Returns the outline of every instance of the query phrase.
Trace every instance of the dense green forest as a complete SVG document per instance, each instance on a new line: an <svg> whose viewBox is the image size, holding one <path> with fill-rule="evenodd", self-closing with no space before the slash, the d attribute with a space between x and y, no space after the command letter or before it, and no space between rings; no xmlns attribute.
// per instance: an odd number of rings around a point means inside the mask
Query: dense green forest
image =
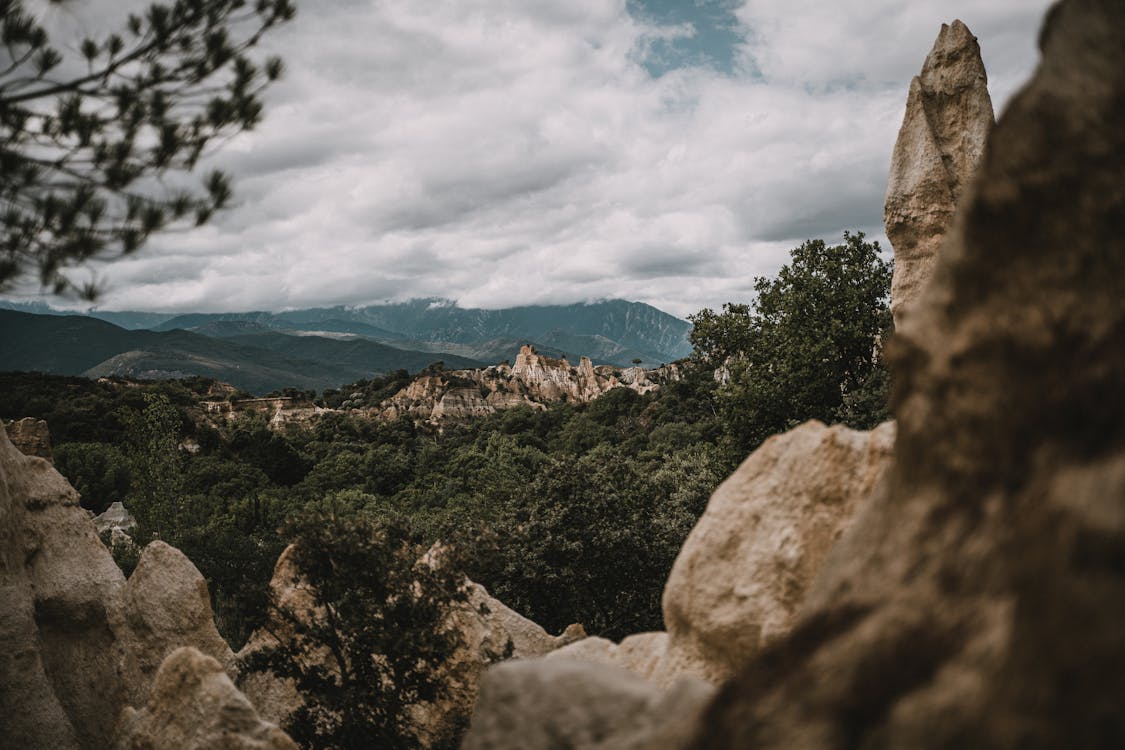
<svg viewBox="0 0 1125 750"><path fill-rule="evenodd" d="M845 235L844 244L804 243L775 279L758 279L758 302L693 315L693 355L681 363L683 378L645 395L620 387L587 404L557 403L543 410L522 407L439 429L405 420L379 421L352 407L375 405L410 381L405 371L309 396L333 410L310 422L273 430L263 416L245 412L207 424L197 404L215 397L215 382L204 378L140 383L23 373L0 373L0 418L40 417L50 426L57 468L80 490L83 505L95 513L121 499L138 520L137 543L159 538L182 549L208 579L219 628L236 649L266 615L267 585L293 519L362 517L407 535L420 549L439 539L458 550L461 569L511 607L556 633L573 621L609 638L663 627L659 600L672 562L715 488L764 437L810 418L868 428L885 418L888 382L880 357L889 321L886 304L891 269L862 235ZM135 562L126 548L115 552L124 569Z"/></svg>

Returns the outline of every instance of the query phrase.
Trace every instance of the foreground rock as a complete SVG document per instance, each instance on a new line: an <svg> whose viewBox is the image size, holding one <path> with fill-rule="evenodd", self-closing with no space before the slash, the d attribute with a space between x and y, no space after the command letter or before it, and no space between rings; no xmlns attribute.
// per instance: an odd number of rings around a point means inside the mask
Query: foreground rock
<svg viewBox="0 0 1125 750"><path fill-rule="evenodd" d="M858 508L871 494L889 466L895 430L892 422L867 433L812 421L766 441L715 492L677 558L664 590L663 607L667 633L645 633L628 637L618 645L599 637L577 642L552 654L552 659L572 658L618 665L665 686L686 673L718 683L733 675L766 645L790 632L807 592L831 547L849 526Z"/></svg>
<svg viewBox="0 0 1125 750"><path fill-rule="evenodd" d="M995 120L977 40L963 23L956 21L943 27L920 73L911 83L904 119L893 154L884 211L885 230L895 252L891 304L896 326L901 324L904 309L913 304L932 275L936 256L951 225L959 198L975 172Z"/></svg>
<svg viewBox="0 0 1125 750"><path fill-rule="evenodd" d="M482 682L480 704L462 746L463 750L491 750L495 748L519 747L523 750L669 750L682 747L691 736L695 721L715 689L701 679L685 678L666 691L624 669L571 660L512 661L491 669Z"/></svg>
<svg viewBox="0 0 1125 750"><path fill-rule="evenodd" d="M221 659L229 659L229 650L215 631L206 590L199 572L176 550L158 542L146 548L128 584L99 539L94 524L78 503L78 494L46 460L20 454L0 428L0 603L0 714L3 718L0 748L27 750L99 750L113 745L115 724L123 709L146 699L160 661L177 646L194 645Z"/></svg>
<svg viewBox="0 0 1125 750"><path fill-rule="evenodd" d="M791 636L768 649L723 691L702 721L695 748L840 748L845 747L1108 748L1125 746L1125 557L1125 402L1119 396L1125 371L1125 3L1096 0L1064 0L1050 12L1041 40L1043 59L1034 80L1013 99L991 138L981 170L918 310L898 332L895 363L899 433L887 492L863 512L822 569L801 624Z"/></svg>
<svg viewBox="0 0 1125 750"><path fill-rule="evenodd" d="M165 660L156 675L148 703L140 710L125 708L114 750L150 750L158 748L176 748L182 750L297 750L297 745L275 725L262 721L249 701L235 687L219 662L188 646L176 650Z"/></svg>
<svg viewBox="0 0 1125 750"><path fill-rule="evenodd" d="M43 458L53 463L53 454L51 446L49 429L46 421L32 417L26 417L15 421L7 425L8 438L17 449L25 455Z"/></svg>

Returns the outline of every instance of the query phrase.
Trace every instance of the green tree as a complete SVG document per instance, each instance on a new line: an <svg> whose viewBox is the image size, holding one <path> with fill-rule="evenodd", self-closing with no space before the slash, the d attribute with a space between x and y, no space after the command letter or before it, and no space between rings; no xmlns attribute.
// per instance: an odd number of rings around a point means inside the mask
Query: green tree
<svg viewBox="0 0 1125 750"><path fill-rule="evenodd" d="M182 415L164 394L144 393L146 406L140 414L130 410L122 412L122 421L127 425L128 453L132 479L131 488L127 505L137 518L142 533L151 533L162 536L174 535L179 527L178 521L184 510L183 487L184 483L183 460L180 449Z"/></svg>
<svg viewBox="0 0 1125 750"><path fill-rule="evenodd" d="M845 420L857 427L867 427L885 415L887 381L881 360L881 340L888 333L891 320L888 305L892 266L881 257L878 243L866 243L863 233L845 233L843 244L829 246L822 240L810 240L791 251L791 261L772 279L755 279L757 298L752 306L728 304L721 315L707 309L691 318L699 330L692 335L699 360L716 365L725 364L730 380L719 389L718 400L733 447L745 454L770 436L811 418L831 422Z"/></svg>
<svg viewBox="0 0 1125 750"><path fill-rule="evenodd" d="M261 91L283 71L279 58L255 62L249 54L267 30L295 15L290 0L181 0L150 5L143 14L127 16L119 33L83 39L75 51L52 43L46 31L18 0L0 0L0 41L6 53L0 67L0 291L25 274L37 271L41 284L59 293L72 288L91 298L98 290L92 281L78 288L64 272L97 256L128 254L138 249L150 234L174 224L204 223L230 200L229 179L218 170L207 175L198 188L177 177L193 170L215 140L255 126L262 117Z"/></svg>
<svg viewBox="0 0 1125 750"><path fill-rule="evenodd" d="M130 474L128 461L116 446L103 443L64 443L53 450L56 469L64 476L80 494L82 507L97 513L103 512L111 503L124 500L130 486Z"/></svg>
<svg viewBox="0 0 1125 750"><path fill-rule="evenodd" d="M313 609L300 612L277 604L276 613L294 635L280 640L280 646L255 655L249 667L293 679L305 702L285 729L305 748L413 748L419 746L408 709L412 704L438 699L446 688L440 676L441 668L459 645L458 635L446 625L452 604L467 598L463 577L448 555L440 555L426 563L422 558L424 548L405 526L393 523L380 525L359 514L335 515L329 512L308 515L294 522L287 530L295 542L294 561L312 593Z"/></svg>

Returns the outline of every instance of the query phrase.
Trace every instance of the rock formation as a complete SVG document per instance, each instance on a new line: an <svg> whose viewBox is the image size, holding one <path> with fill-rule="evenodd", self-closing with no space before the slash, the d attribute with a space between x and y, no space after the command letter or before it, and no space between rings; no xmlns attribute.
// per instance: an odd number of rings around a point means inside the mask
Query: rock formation
<svg viewBox="0 0 1125 750"><path fill-rule="evenodd" d="M102 513L93 517L96 530L99 534L121 532L127 532L135 529L137 524L135 519L120 501L115 501Z"/></svg>
<svg viewBox="0 0 1125 750"><path fill-rule="evenodd" d="M148 546L128 583L101 542L89 516L79 505L78 493L43 458L23 456L0 428L0 603L0 714L3 718L0 749L98 750L113 745L115 724L123 709L147 697L156 666L167 653L180 645L193 645L229 660L229 649L214 630L209 602L201 574L177 551L158 542Z"/></svg>
<svg viewBox="0 0 1125 750"><path fill-rule="evenodd" d="M685 673L718 683L734 674L766 645L790 632L805 596L829 551L889 466L895 426L890 422L869 433L838 426L829 428L814 420L766 441L715 492L677 558L664 590L663 611L668 632L631 635L618 645L601 638L586 639L552 653L551 659L571 658L614 664L666 686Z"/></svg>
<svg viewBox="0 0 1125 750"><path fill-rule="evenodd" d="M520 348L514 366L503 363L489 368L424 374L415 378L404 388L381 404L373 416L388 420L406 417L423 422L438 423L487 416L503 409L521 406L542 409L554 402L588 403L615 388L626 387L643 394L658 389L662 383L678 380L681 374L674 364L651 370L635 367L621 371L611 366L594 366L589 358L581 357L578 367L572 367L566 359L556 360L539 354L529 345Z"/></svg>
<svg viewBox="0 0 1125 750"><path fill-rule="evenodd" d="M247 698L238 691L219 662L190 647L183 647L170 654L157 672L147 704L140 711L127 706L123 714L114 750L152 750L162 748L185 750L297 750L297 745L275 725L262 721Z"/></svg>
<svg viewBox="0 0 1125 750"><path fill-rule="evenodd" d="M424 746L453 729L454 724L469 713L476 700L479 676L487 666L506 659L542 656L568 643L586 637L581 626L572 626L560 636L552 636L535 623L523 617L490 595L483 586L467 580L468 600L456 606L448 625L462 634L462 644L445 665L442 680L449 688L449 693L440 703L414 706L414 715ZM301 698L292 682L261 672L244 672L239 679L239 686L268 720L283 724L301 704ZM290 544L278 559L270 585L273 595L280 606L295 612L315 610L313 593L301 576L295 564L294 547ZM277 639L292 637L291 626L279 618L267 627L254 632L236 659L244 664L258 651L276 645ZM426 556L441 553L433 550Z"/></svg>
<svg viewBox="0 0 1125 750"><path fill-rule="evenodd" d="M895 264L892 285L892 309L896 326L900 324L904 310L916 299L932 274L936 255L952 222L958 200L974 174L995 119L987 87L987 78L976 39L962 22L956 21L943 27L920 73L911 83L904 119L893 154L884 211L885 230L893 247Z"/></svg>
<svg viewBox="0 0 1125 750"><path fill-rule="evenodd" d="M571 660L513 661L493 667L482 681L480 704L462 746L463 750L488 750L519 747L523 750L553 750L560 747L575 750L671 750L682 747L693 733L695 721L714 689L701 679L685 678L666 691L623 669Z"/></svg>
<svg viewBox="0 0 1125 750"><path fill-rule="evenodd" d="M6 426L9 439L16 449L28 456L37 456L53 463L53 455L51 446L49 429L46 421L32 417L26 417L20 420L16 420Z"/></svg>
<svg viewBox="0 0 1125 750"><path fill-rule="evenodd" d="M991 138L978 176L917 310L899 330L893 351L899 432L886 491L861 514L824 566L799 627L752 662L709 709L693 748L975 747L980 748L1125 747L1125 556L1125 403L1119 397L1125 371L1125 3L1106 0L1065 0L1052 8L1040 38L1043 59L1034 78L1011 102Z"/></svg>

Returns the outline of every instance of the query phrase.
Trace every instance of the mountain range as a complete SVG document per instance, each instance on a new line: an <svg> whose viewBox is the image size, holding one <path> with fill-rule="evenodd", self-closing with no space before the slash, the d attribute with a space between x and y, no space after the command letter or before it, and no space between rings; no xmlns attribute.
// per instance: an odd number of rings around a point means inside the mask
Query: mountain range
<svg viewBox="0 0 1125 750"><path fill-rule="evenodd" d="M415 372L439 360L449 369L477 367L513 359L522 344L531 344L544 355L576 361L586 355L598 363L628 367L636 360L650 367L681 358L691 352L687 337L691 324L645 304L618 300L561 306L528 306L496 310L466 309L446 300L428 299L388 305L316 308L278 312L200 313L174 314L88 310L84 314L55 310L42 303L0 302L0 338L0 369L38 371L95 377L109 375L146 378L206 375L258 394L285 387L325 389L399 369Z"/></svg>

